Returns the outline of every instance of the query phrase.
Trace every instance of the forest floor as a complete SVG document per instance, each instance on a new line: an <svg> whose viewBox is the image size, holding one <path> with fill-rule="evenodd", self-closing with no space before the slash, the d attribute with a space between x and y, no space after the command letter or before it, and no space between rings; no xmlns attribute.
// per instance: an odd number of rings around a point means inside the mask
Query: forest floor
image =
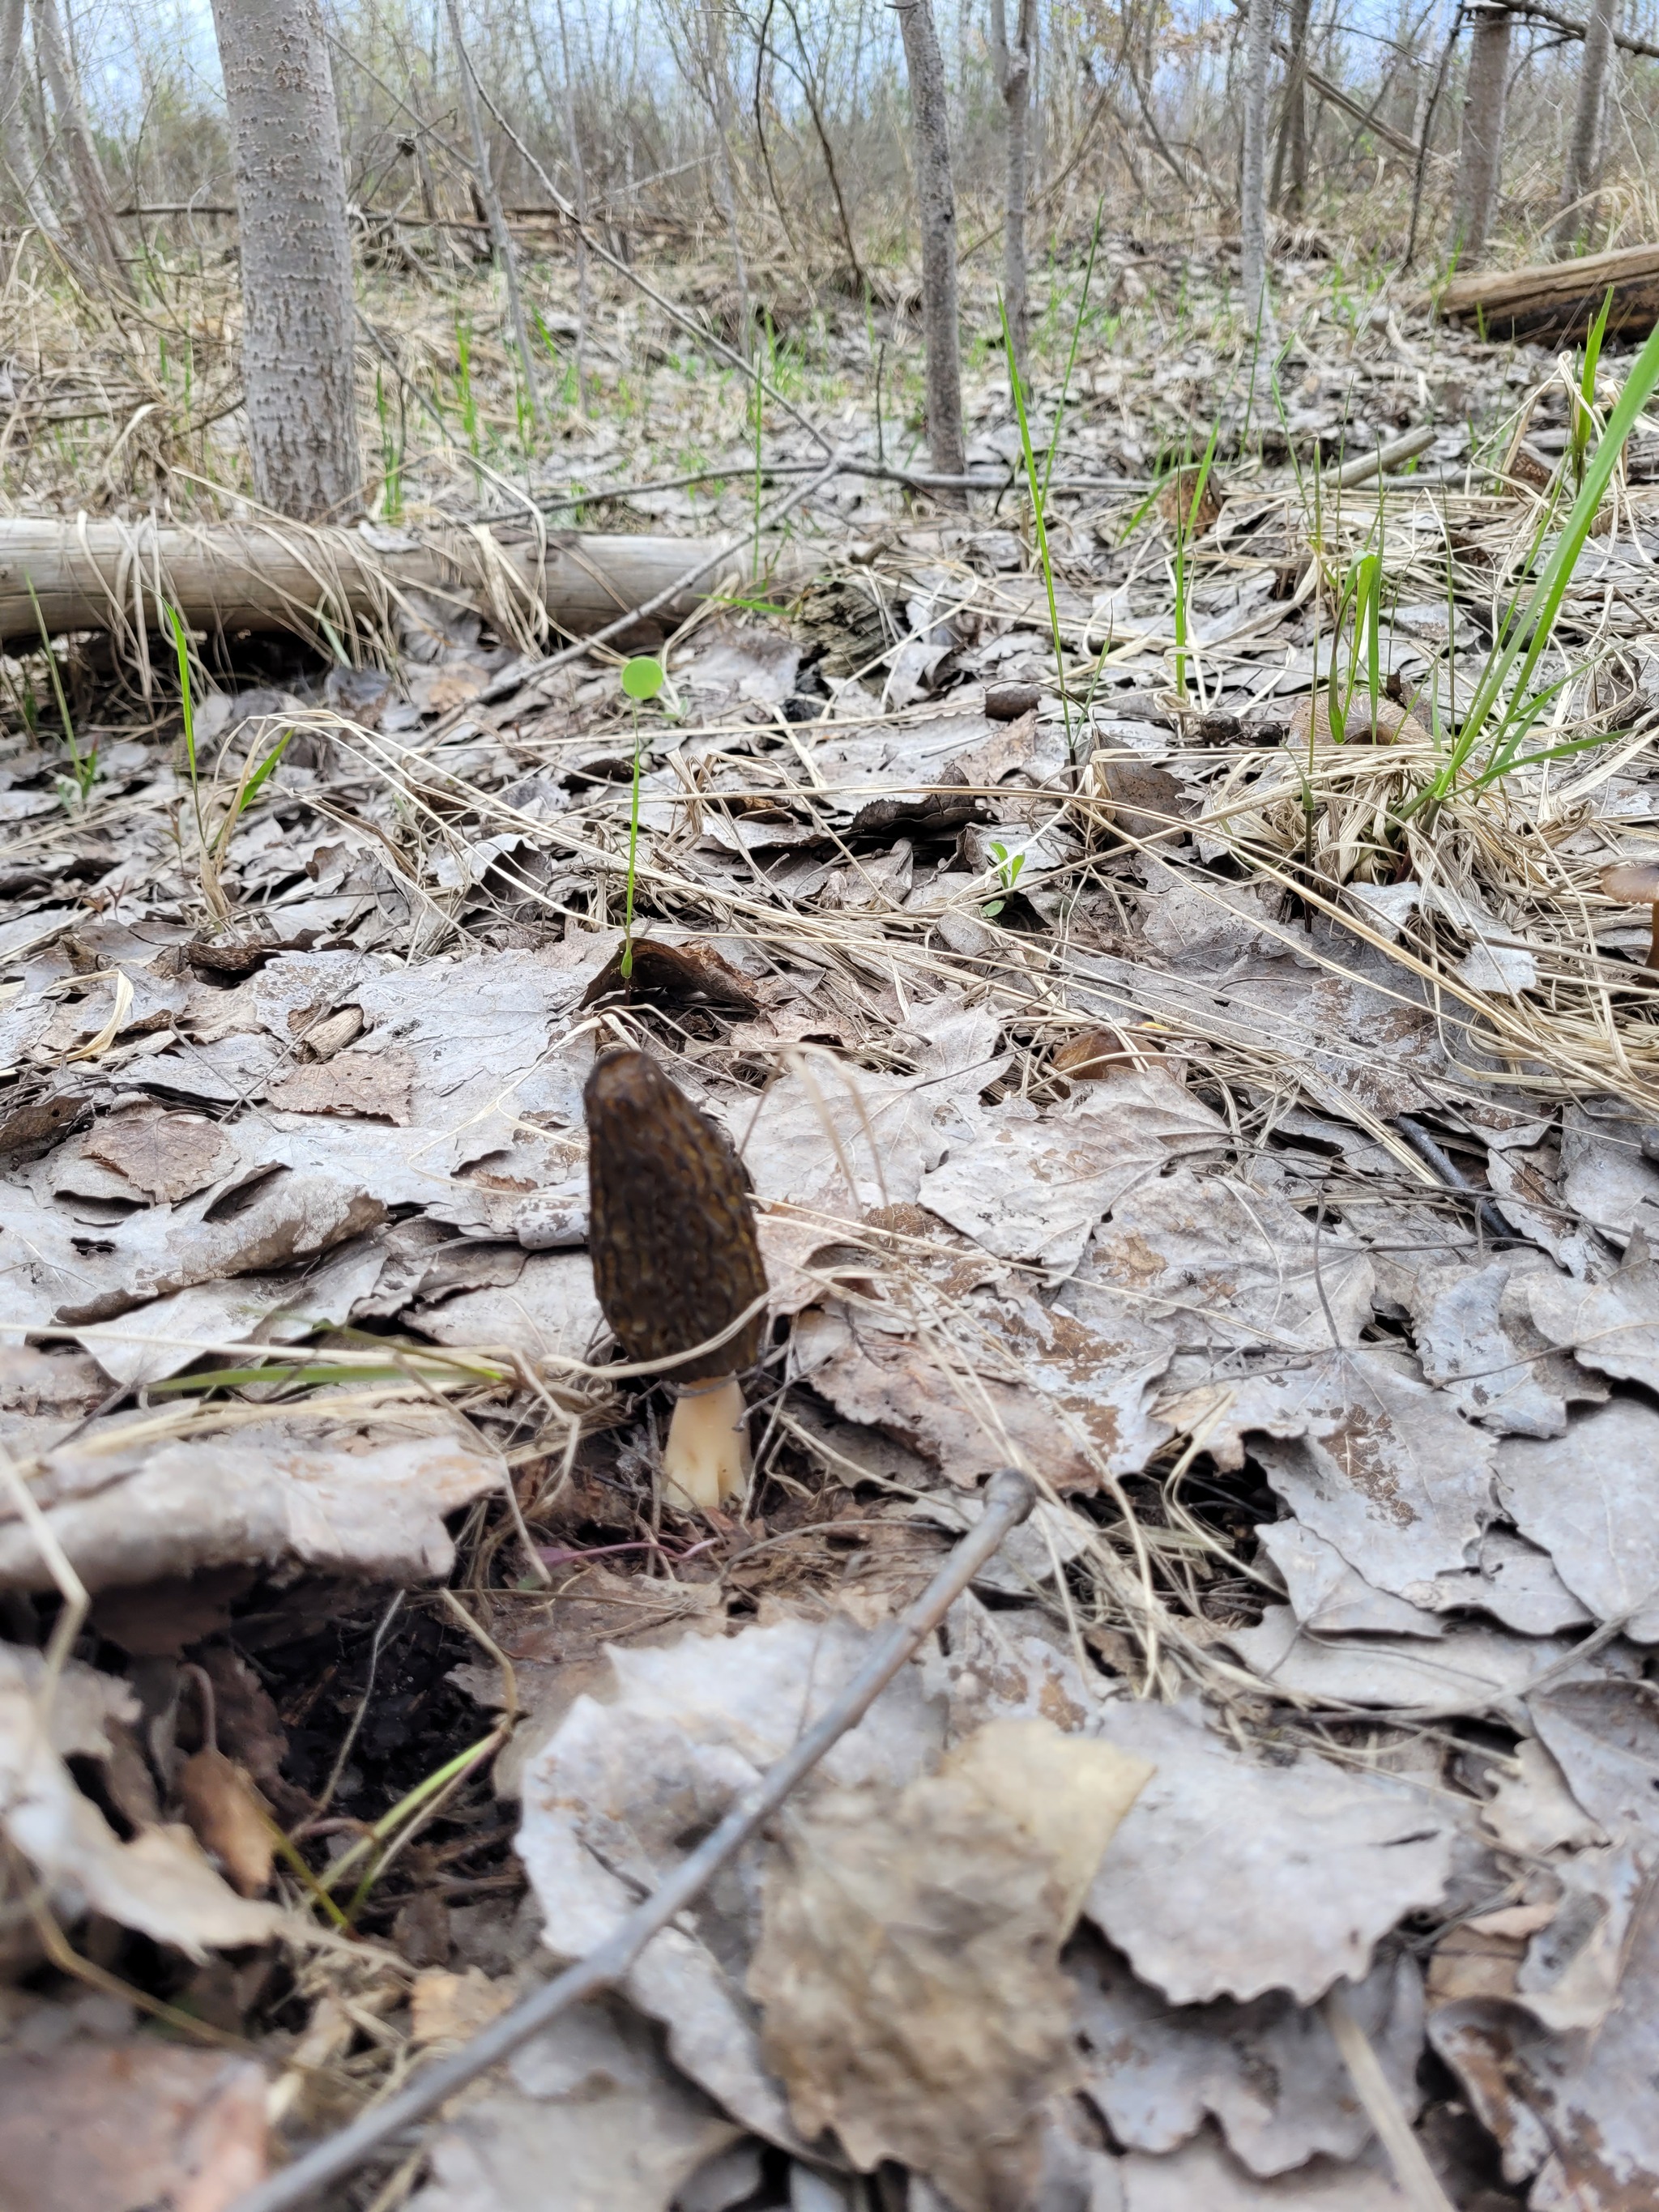
<svg viewBox="0 0 1659 2212"><path fill-rule="evenodd" d="M1659 1613L1659 1000L1647 909L1601 894L1610 863L1659 854L1656 423L1640 417L1542 632L1508 612L1543 580L1574 490L1577 362L1463 336L1316 258L1288 272L1277 386L1230 342L1221 262L1114 241L1054 278L1024 435L994 343L969 349L969 467L1009 483L956 512L871 475L837 474L774 535L767 514L834 447L874 467L919 468L913 355L857 308L774 322L764 406L652 307L600 289L586 417L570 381L532 463L489 301L370 281L385 530L581 495L551 523L763 538L793 578L621 641L666 668L659 698L631 708L610 649L547 668L550 639L411 606L398 638L200 653L186 744L178 686L81 646L5 664L15 713L0 757L0 1776L8 1886L0 2002L0 2168L18 2208L221 2207L605 1937L830 1700L979 1513L983 1478L1022 1465L1042 1503L781 1820L641 1957L618 1997L568 2017L326 2201L435 2212L882 2208L1619 2212L1659 2197L1659 1732L1650 1661ZM750 1391L754 1481L729 1514L676 1516L655 1480L663 1394L615 1379L588 1260L582 1087L597 1049L641 1043L732 1137L753 1182L776 1321ZM6 492L15 511L228 512L234 392L205 280L157 358L15 289ZM1102 1745L1146 1763L1115 1835L1097 1802ZM637 978L617 988L638 744ZM1346 466L1418 426L1433 433L1407 471L1342 483ZM1024 450L1053 474L1036 532ZM1596 428L1630 362L1605 358ZM726 467L726 486L638 487Z"/></svg>

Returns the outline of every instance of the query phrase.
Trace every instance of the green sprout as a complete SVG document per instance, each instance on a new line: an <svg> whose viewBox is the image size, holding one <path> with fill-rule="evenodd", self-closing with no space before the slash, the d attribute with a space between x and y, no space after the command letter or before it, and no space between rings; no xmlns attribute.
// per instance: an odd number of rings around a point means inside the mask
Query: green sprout
<svg viewBox="0 0 1659 2212"><path fill-rule="evenodd" d="M1024 852L1011 855L1002 842L994 842L989 848L1004 896L985 905L981 910L986 918L993 918L1002 911L1009 896L1013 892L1026 859Z"/></svg>
<svg viewBox="0 0 1659 2212"><path fill-rule="evenodd" d="M665 681L665 672L661 663L653 656L640 654L624 662L621 676L622 690L633 706L634 747L624 933L620 972L625 981L631 979L633 963L633 930L641 786L641 747L639 706L657 697Z"/></svg>

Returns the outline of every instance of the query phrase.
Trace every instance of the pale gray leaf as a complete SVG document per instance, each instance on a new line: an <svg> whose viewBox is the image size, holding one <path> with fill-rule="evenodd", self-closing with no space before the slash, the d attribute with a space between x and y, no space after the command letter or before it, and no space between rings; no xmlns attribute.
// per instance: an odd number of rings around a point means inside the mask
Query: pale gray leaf
<svg viewBox="0 0 1659 2212"><path fill-rule="evenodd" d="M1257 1626L1229 1632L1227 1641L1257 1675L1279 1690L1331 1705L1480 1712L1496 1700L1520 1693L1548 1666L1565 1656L1571 1646L1517 1637L1496 1628L1473 1626L1449 1629L1437 1642L1344 1636L1326 1640L1303 1629L1288 1607L1267 1608Z"/></svg>
<svg viewBox="0 0 1659 2212"><path fill-rule="evenodd" d="M1638 1399L1618 1399L1575 1419L1565 1436L1547 1442L1507 1438L1499 1445L1496 1482L1505 1510L1523 1534L1549 1553L1563 1581L1599 1620L1624 1620L1627 1635L1638 1642L1659 1642L1659 1516L1654 1510L1654 1470L1659 1467L1659 1413Z"/></svg>
<svg viewBox="0 0 1659 2212"><path fill-rule="evenodd" d="M1528 1701L1528 1711L1540 1738L1562 1772L1575 1800L1614 1839L1638 1829L1659 1834L1659 1692L1652 1683L1585 1671L1556 1684Z"/></svg>
<svg viewBox="0 0 1659 2212"><path fill-rule="evenodd" d="M1413 1312L1417 1352L1426 1377L1445 1389L1454 1404L1469 1418L1501 1431L1543 1437L1560 1435L1566 1427L1568 1400L1605 1397L1606 1393L1571 1359L1549 1348L1564 1341L1535 1325L1535 1302L1560 1290L1580 1291L1538 1254L1510 1252L1478 1266L1449 1269L1424 1279Z"/></svg>
<svg viewBox="0 0 1659 2212"><path fill-rule="evenodd" d="M1653 2093L1653 2055L1659 2035L1659 1886L1650 1863L1641 1898L1626 1930L1618 2000L1598 2028L1553 2033L1516 2002L1482 1997L1454 2002L1431 2015L1430 2035L1435 2048L1459 2077L1474 2112L1503 2147L1504 2177L1513 2183L1533 2182L1528 2200L1534 2212L1626 2212L1659 2202L1659 2103Z"/></svg>
<svg viewBox="0 0 1659 2212"><path fill-rule="evenodd" d="M1128 2149L1166 2154L1198 2133L1206 2116L1214 2116L1233 2154L1259 2176L1285 2172L1318 2154L1345 2160L1358 2157L1372 2136L1371 2126L1322 2019L1280 1991L1243 2003L1225 2000L1176 2009L1136 1979L1116 1954L1097 1944L1079 1943L1065 1960L1079 1987L1079 2021L1090 2056L1084 2087L1118 2142ZM1416 1963L1402 1956L1381 1961L1348 1996L1405 2111L1413 2115L1422 2100L1415 2074L1424 2045L1423 1984Z"/></svg>
<svg viewBox="0 0 1659 2212"><path fill-rule="evenodd" d="M1407 2212L1410 2202L1380 2162L1358 2167L1321 2157L1286 2174L1268 2178L1254 2176L1206 2133L1164 2158L1133 2152L1119 2164L1122 2212Z"/></svg>
<svg viewBox="0 0 1659 2212"><path fill-rule="evenodd" d="M1328 1230L1321 1231L1283 1200L1230 1177L1199 1177L1184 1169L1133 1189L1115 1206L1111 1223L1096 1237L1066 1301L1091 1320L1128 1307L1164 1324L1180 1345L1318 1349L1352 1343L1370 1316L1374 1275L1369 1258L1349 1241Z"/></svg>
<svg viewBox="0 0 1659 2212"><path fill-rule="evenodd" d="M999 1257L1033 1261L1062 1273L1075 1267L1096 1224L1135 1186L1158 1176L1172 1159L1218 1152L1229 1137L1224 1123L1168 1077L1156 1072L1127 1071L1091 1085L1065 1109L1037 1121L994 1109L985 1116L979 1135L964 1145L953 1144L945 1162L923 1176L919 1194L922 1205Z"/></svg>
<svg viewBox="0 0 1659 2212"><path fill-rule="evenodd" d="M412 2201L414 2212L545 2212L551 2204L604 2208L605 2212L665 2212L683 2184L735 2142L740 2132L703 2094L673 2072L657 2054L647 2027L622 2007L594 2002L568 2014L521 2049L510 2063L508 2082L445 2119L430 2141L432 2179Z"/></svg>
<svg viewBox="0 0 1659 2212"><path fill-rule="evenodd" d="M1103 1472L1137 1472L1171 1431L1148 1407L1151 1389L1170 1360L1167 1341L1133 1317L1098 1329L1033 1298L979 1293L962 1301L949 1325L921 1334L897 1311L888 1316L835 1302L800 1316L791 1348L794 1370L850 1420L873 1425L932 1462L950 1480L968 1487L1021 1453L1060 1488L1097 1487Z"/></svg>
<svg viewBox="0 0 1659 2212"><path fill-rule="evenodd" d="M1362 1633L1404 1635L1433 1638L1444 1634L1444 1623L1436 1614L1402 1597L1374 1589L1334 1547L1297 1521L1290 1520L1258 1526L1255 1532L1261 1548L1280 1572L1297 1621L1316 1636Z"/></svg>
<svg viewBox="0 0 1659 2212"><path fill-rule="evenodd" d="M1327 1364L1322 1375L1305 1384L1305 1434L1261 1441L1255 1451L1270 1482L1297 1518L1335 1547L1373 1586L1401 1595L1444 1571L1462 1571L1493 1512L1491 1472L1496 1441L1461 1418L1441 1395L1387 1356L1361 1351Z"/></svg>
<svg viewBox="0 0 1659 2212"><path fill-rule="evenodd" d="M1279 1988L1310 2003L1339 1979L1359 1980L1368 1972L1376 1942L1407 1914L1439 1901L1449 1871L1453 1832L1431 1809L1310 1757L1271 1768L1245 1760L1183 1711L1142 1705L1115 1708L1103 1725L1106 1737L1155 1761L1158 1771L1109 1847L1085 1907L1089 1917L1128 1958L1138 1977L1182 2004L1229 1996L1246 2000Z"/></svg>
<svg viewBox="0 0 1659 2212"><path fill-rule="evenodd" d="M1570 1349L1577 1362L1613 1376L1638 1381L1650 1389L1659 1391L1659 1264L1649 1256L1645 1238L1632 1238L1623 1266L1607 1281L1593 1285L1552 1275L1530 1280L1526 1286L1531 1317L1540 1334L1550 1343Z"/></svg>
<svg viewBox="0 0 1659 2212"><path fill-rule="evenodd" d="M388 1420L331 1449L302 1443L282 1419L236 1430L223 1438L118 1448L118 1431L106 1430L46 1455L31 1486L57 1539L84 1583L94 1592L234 1565L295 1568L386 1581L425 1581L447 1575L455 1554L444 1518L503 1480L501 1466L475 1437L439 1415L416 1410L395 1429ZM46 1591L56 1586L33 1535L0 1498L0 1588ZM409 1435L436 1419L439 1433Z"/></svg>

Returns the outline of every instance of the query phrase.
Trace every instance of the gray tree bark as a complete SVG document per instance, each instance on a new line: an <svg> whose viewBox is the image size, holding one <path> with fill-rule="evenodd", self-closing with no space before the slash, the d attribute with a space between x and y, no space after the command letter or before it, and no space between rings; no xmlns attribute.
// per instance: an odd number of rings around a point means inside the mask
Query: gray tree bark
<svg viewBox="0 0 1659 2212"><path fill-rule="evenodd" d="M1453 246L1462 267L1475 263L1483 253L1498 202L1501 173L1512 16L1505 7L1471 8L1472 46L1461 134L1459 170L1455 204Z"/></svg>
<svg viewBox="0 0 1659 2212"><path fill-rule="evenodd" d="M1004 304L1018 371L1023 380L1026 377L1030 311L1025 228L1030 173L1030 112L1037 25L1036 0L1018 0L1013 46L1008 41L1005 0L992 0L990 21L993 63L1006 117L1006 160L1004 234Z"/></svg>
<svg viewBox="0 0 1659 2212"><path fill-rule="evenodd" d="M752 313L740 226L732 149L736 120L723 17L717 7L708 12L706 61L708 96L715 128L716 173L722 210L729 236L738 294L740 331L738 347L746 353L751 340Z"/></svg>
<svg viewBox="0 0 1659 2212"><path fill-rule="evenodd" d="M1248 0L1240 219L1243 302L1246 327L1253 337L1263 340L1272 332L1272 318L1268 298L1267 178L1267 83L1271 58L1275 0Z"/></svg>
<svg viewBox="0 0 1659 2212"><path fill-rule="evenodd" d="M564 111L575 190L575 206L578 221L575 242L577 289L577 324L575 365L579 413L586 416L587 410L586 358L589 304L589 280L586 228L589 209L585 161L580 137L570 42L564 0L558 0L557 18L560 38ZM547 82L544 64L541 64L544 86ZM540 64L539 41L536 48Z"/></svg>
<svg viewBox="0 0 1659 2212"><path fill-rule="evenodd" d="M1273 205L1299 215L1304 210L1308 180L1307 94L1306 90L1307 45L1311 9L1310 0L1291 0L1289 20L1290 59L1285 88L1283 113L1276 147L1270 198ZM1288 185L1284 177L1288 162Z"/></svg>
<svg viewBox="0 0 1659 2212"><path fill-rule="evenodd" d="M911 99L922 267L922 315L926 358L926 411L931 466L937 474L953 476L966 472L962 410L956 216L948 126L948 97L942 58L930 0L908 0L898 9Z"/></svg>
<svg viewBox="0 0 1659 2212"><path fill-rule="evenodd" d="M52 100L58 137L72 180L89 254L110 283L129 296L134 289L121 245L112 202L81 98L78 81L67 49L56 0L31 0L37 51Z"/></svg>
<svg viewBox="0 0 1659 2212"><path fill-rule="evenodd" d="M447 10L471 143L476 180L495 259L502 276L512 326L533 422L539 428L543 421L541 398L523 306L516 253L494 177L477 82L462 33L456 0L447 0Z"/></svg>
<svg viewBox="0 0 1659 2212"><path fill-rule="evenodd" d="M1594 194L1599 179L1602 147L1602 125L1619 0L1593 0L1586 21L1573 128L1561 193L1561 212L1553 239L1558 256L1571 255L1595 220Z"/></svg>
<svg viewBox="0 0 1659 2212"><path fill-rule="evenodd" d="M353 274L339 127L319 0L212 0L229 120L239 213L243 317L242 359L248 433L258 496L278 513L303 520L339 518L360 502L362 474L355 402Z"/></svg>
<svg viewBox="0 0 1659 2212"><path fill-rule="evenodd" d="M23 106L24 73L22 47L27 0L5 0L0 6L0 157L16 191L17 203L47 237L57 238L61 231L57 215L45 190L39 166L29 144Z"/></svg>

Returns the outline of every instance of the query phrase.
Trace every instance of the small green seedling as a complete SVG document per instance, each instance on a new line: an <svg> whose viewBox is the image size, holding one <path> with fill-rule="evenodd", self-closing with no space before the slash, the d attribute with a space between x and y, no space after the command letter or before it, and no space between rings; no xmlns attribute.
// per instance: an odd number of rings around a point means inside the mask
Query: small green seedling
<svg viewBox="0 0 1659 2212"><path fill-rule="evenodd" d="M657 697L665 681L665 672L661 663L651 655L633 656L623 664L621 678L622 690L632 704L634 727L634 750L623 947L619 969L624 981L631 979L633 959L633 925L641 786L641 750L639 717L639 706Z"/></svg>
<svg viewBox="0 0 1659 2212"><path fill-rule="evenodd" d="M1004 896L985 905L981 910L986 918L993 918L1002 911L1006 903L1007 896L1013 892L1026 858L1023 852L1011 855L1002 842L994 842L990 848Z"/></svg>
<svg viewBox="0 0 1659 2212"><path fill-rule="evenodd" d="M1593 409L1599 362L1614 295L1614 287L1607 286L1599 313L1588 334L1572 411L1571 431L1571 455L1575 491L1582 485L1594 424Z"/></svg>

